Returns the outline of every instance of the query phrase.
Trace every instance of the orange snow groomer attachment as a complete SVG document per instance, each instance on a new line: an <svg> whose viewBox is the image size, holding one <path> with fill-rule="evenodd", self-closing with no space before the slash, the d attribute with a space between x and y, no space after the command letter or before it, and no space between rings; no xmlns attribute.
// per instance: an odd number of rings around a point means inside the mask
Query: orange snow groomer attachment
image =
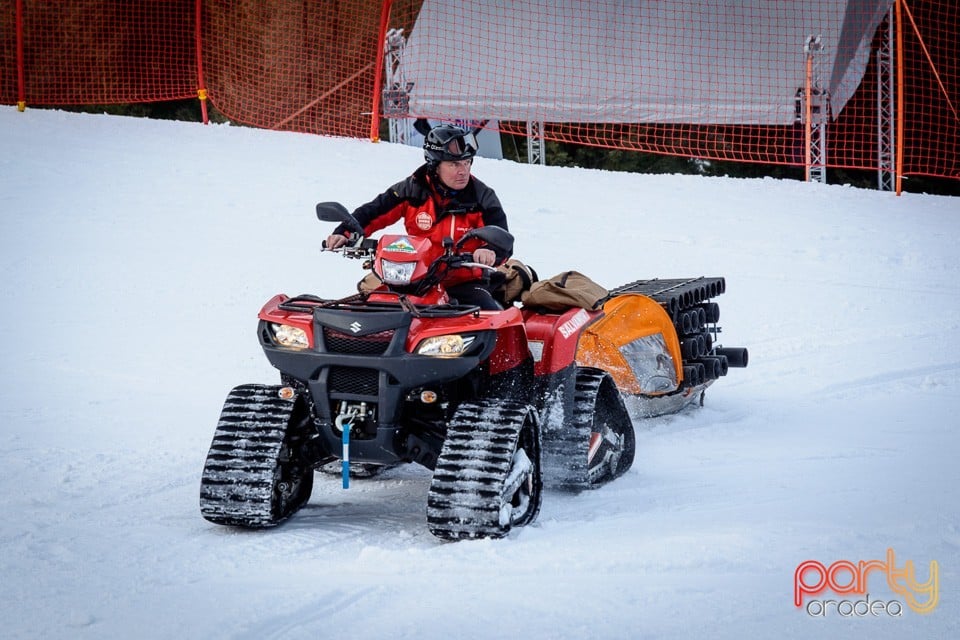
<svg viewBox="0 0 960 640"><path fill-rule="evenodd" d="M682 360L679 341L671 318L657 302L646 296L638 294L624 294L610 299L603 305L603 316L584 330L579 339L576 359L580 366L593 367L608 371L622 393L637 395L662 395L676 390L682 379Z"/></svg>

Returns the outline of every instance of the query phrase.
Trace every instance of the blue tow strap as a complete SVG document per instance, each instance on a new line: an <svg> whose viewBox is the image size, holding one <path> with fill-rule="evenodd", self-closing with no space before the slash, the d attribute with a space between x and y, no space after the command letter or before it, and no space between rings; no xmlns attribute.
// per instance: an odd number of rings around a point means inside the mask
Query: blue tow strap
<svg viewBox="0 0 960 640"><path fill-rule="evenodd" d="M349 489L349 468L350 464L349 457L349 444L350 442L349 435L351 424L349 422L343 425L342 430L342 489Z"/></svg>

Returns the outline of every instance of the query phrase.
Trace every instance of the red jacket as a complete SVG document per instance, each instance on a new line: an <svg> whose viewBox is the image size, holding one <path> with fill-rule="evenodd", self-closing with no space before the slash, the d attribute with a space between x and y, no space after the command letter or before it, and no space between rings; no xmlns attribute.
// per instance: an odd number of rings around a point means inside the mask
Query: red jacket
<svg viewBox="0 0 960 640"><path fill-rule="evenodd" d="M359 207L353 214L368 236L402 219L408 235L429 238L438 248L445 237L451 237L456 242L469 230L490 225L499 226L507 230L506 215L498 198L493 190L472 176L464 189L444 195L433 183L435 176L430 174L426 164L420 167L408 178L394 185L370 202ZM478 270L465 271L447 279L452 282L461 282L477 279L481 276ZM472 251L482 245L479 241L466 243L464 250ZM342 225L333 232L350 235Z"/></svg>

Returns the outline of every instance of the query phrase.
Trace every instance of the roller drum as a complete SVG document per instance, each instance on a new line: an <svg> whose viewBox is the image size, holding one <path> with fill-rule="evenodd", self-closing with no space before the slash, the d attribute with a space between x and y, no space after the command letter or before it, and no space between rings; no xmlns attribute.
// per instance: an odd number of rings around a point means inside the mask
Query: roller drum
<svg viewBox="0 0 960 640"><path fill-rule="evenodd" d="M726 357L729 367L743 368L748 365L748 352L747 348L716 348L716 354Z"/></svg>

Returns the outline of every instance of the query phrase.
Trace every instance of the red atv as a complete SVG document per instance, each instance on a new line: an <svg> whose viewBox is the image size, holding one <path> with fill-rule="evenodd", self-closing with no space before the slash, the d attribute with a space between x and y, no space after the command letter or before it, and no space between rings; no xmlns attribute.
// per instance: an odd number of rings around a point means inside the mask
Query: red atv
<svg viewBox="0 0 960 640"><path fill-rule="evenodd" d="M692 401L729 366L746 366L746 350L719 350L710 345L707 315L717 316L706 296L722 293L722 279L636 282L613 291L600 309L549 310L526 304L488 312L450 299L442 283L451 270L480 267L460 248L474 237L503 256L512 253L513 236L498 227L476 228L459 242L436 247L430 241L403 235L384 235L377 241L365 238L359 223L338 203L322 203L316 206L320 220L349 224L354 242L340 250L345 257L365 259L378 286L344 299L328 300L309 295L272 297L259 312L258 336L268 360L280 371L281 385L239 385L228 394L203 472L200 499L202 516L218 524L252 527L274 526L301 508L310 498L316 468L341 459L343 486L348 487L350 462L382 466L412 461L434 471L426 502L430 532L443 539L498 537L537 518L544 484L577 489L598 487L629 470L634 458L635 433L622 396L637 398L641 415L676 410Z"/></svg>

